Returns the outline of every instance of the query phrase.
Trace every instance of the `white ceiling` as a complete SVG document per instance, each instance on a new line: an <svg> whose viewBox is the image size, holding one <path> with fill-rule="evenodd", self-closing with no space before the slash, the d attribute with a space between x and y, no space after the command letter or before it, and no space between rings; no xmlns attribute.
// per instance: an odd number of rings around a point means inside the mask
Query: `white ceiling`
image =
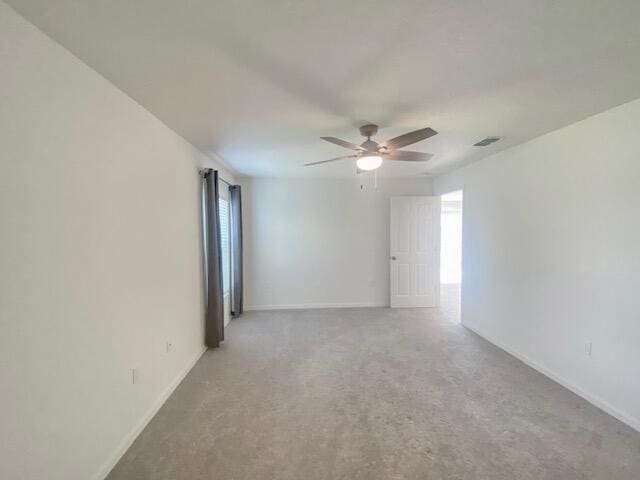
<svg viewBox="0 0 640 480"><path fill-rule="evenodd" d="M238 173L254 176L354 176L355 166L349 161L304 168L303 163L349 154L348 150L321 141L319 136L334 136L361 143L356 127L368 121L381 125L378 141L428 125L441 134L406 149L436 153L435 158L426 164L390 163L382 166L383 175L398 176L446 170L532 138L618 104L640 97L640 2L636 0L476 0L472 1L260 0L54 0L8 0L10 5L205 152L216 152ZM490 134L504 137L499 143L483 148L470 146Z"/></svg>

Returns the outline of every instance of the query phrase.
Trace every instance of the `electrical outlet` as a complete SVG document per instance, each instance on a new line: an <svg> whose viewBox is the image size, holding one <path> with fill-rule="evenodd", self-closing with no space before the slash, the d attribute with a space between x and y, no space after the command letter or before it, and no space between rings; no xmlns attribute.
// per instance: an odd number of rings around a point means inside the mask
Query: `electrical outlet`
<svg viewBox="0 0 640 480"><path fill-rule="evenodd" d="M131 371L131 378L132 384L136 384L139 383L139 369L137 368L132 368Z"/></svg>
<svg viewBox="0 0 640 480"><path fill-rule="evenodd" d="M592 354L592 342L586 342L585 345L585 353L587 356L591 356Z"/></svg>
<svg viewBox="0 0 640 480"><path fill-rule="evenodd" d="M173 346L171 342L169 341L167 341L166 344L166 353L169 353L172 349Z"/></svg>

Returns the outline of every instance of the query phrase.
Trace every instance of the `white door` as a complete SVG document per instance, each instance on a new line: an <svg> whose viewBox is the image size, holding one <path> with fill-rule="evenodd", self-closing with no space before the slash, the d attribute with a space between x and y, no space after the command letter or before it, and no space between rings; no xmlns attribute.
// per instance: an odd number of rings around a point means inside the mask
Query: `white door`
<svg viewBox="0 0 640 480"><path fill-rule="evenodd" d="M390 214L390 307L434 307L439 305L440 287L439 277L440 243L440 197L432 196L391 197Z"/></svg>

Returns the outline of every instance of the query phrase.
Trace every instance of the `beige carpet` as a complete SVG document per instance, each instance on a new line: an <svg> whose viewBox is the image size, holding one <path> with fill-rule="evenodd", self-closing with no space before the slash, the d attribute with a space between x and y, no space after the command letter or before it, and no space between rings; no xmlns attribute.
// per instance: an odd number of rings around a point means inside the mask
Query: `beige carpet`
<svg viewBox="0 0 640 480"><path fill-rule="evenodd" d="M556 479L640 479L640 433L636 432L457 324L457 310L450 290L442 309L350 309L250 312L230 325L224 347L207 352L111 473L109 479L223 480L416 479Z"/></svg>

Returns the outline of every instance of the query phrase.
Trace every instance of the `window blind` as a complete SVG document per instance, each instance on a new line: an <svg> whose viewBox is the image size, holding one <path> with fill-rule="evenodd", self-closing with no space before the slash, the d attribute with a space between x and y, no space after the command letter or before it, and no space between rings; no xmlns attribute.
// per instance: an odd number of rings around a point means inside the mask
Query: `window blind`
<svg viewBox="0 0 640 480"><path fill-rule="evenodd" d="M222 198L219 198L219 207L220 227L221 241L222 261L223 291L224 295L228 295L230 288L230 226L229 205L228 201Z"/></svg>

